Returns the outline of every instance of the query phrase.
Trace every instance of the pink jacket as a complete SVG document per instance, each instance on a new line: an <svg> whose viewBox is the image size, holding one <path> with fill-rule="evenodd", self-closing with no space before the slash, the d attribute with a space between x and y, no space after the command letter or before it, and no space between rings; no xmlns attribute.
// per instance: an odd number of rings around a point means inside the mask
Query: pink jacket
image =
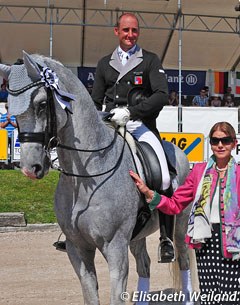
<svg viewBox="0 0 240 305"><path fill-rule="evenodd" d="M166 214L172 215L180 213L184 209L190 204L192 203L195 197L198 185L200 181L207 163L199 163L194 166L190 173L187 177L184 184L176 190L171 198L161 195L161 200L156 207ZM222 245L223 255L228 258L230 258L231 254L227 252L226 247L226 238L224 222L224 214L225 213L221 212L220 217L221 221L222 241ZM216 170L212 169L213 177L213 182L211 188L210 196L210 200L212 200L218 178L218 174ZM240 190L240 171L240 166L237 166L236 178L237 180L237 191ZM239 209L240 207L240 191L239 191L238 195Z"/></svg>

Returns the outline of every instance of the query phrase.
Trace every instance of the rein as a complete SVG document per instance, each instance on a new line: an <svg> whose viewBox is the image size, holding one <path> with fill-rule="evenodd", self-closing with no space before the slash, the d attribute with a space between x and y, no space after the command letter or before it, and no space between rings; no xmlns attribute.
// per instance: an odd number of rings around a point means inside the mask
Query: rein
<svg viewBox="0 0 240 305"><path fill-rule="evenodd" d="M121 163L124 151L126 140L126 126L124 129L123 144L123 146L119 157L115 165L110 169L102 173L89 175L81 175L73 173L66 172L66 171L59 167L55 167L52 163L51 157L50 159L51 163L51 167L59 171L67 176L70 176L84 178L88 178L101 176L113 171L118 168ZM96 152L107 149L108 148L112 146L116 140L118 134L116 130L115 131L115 135L113 141L106 147L101 149L93 150L85 150L72 148L68 146L65 146L67 147L66 149L75 150L85 152ZM62 145L64 148L66 147L64 146L66 145Z"/></svg>
<svg viewBox="0 0 240 305"><path fill-rule="evenodd" d="M71 150L83 152L97 152L108 149L109 148L113 145L116 139L117 135L118 134L116 130L115 131L114 137L113 139L109 145L105 147L93 150L89 149L90 150L80 149L72 147L59 143L56 144L56 147L62 148L67 150Z"/></svg>

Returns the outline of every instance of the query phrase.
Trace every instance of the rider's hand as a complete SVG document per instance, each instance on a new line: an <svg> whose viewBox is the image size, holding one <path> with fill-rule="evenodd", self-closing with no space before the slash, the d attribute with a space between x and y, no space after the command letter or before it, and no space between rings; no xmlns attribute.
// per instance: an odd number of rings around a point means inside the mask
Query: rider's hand
<svg viewBox="0 0 240 305"><path fill-rule="evenodd" d="M122 108L118 107L120 108L115 108L110 111L110 113L114 114L111 119L116 125L121 126L125 126L127 122L128 122L130 118L130 114L129 110L125 107Z"/></svg>

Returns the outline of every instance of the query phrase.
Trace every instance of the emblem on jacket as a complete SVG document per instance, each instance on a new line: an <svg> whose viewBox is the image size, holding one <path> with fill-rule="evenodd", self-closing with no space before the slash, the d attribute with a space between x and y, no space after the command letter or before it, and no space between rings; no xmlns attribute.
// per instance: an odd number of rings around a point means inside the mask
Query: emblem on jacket
<svg viewBox="0 0 240 305"><path fill-rule="evenodd" d="M140 75L135 75L134 78L134 85L142 85L143 83L143 77Z"/></svg>

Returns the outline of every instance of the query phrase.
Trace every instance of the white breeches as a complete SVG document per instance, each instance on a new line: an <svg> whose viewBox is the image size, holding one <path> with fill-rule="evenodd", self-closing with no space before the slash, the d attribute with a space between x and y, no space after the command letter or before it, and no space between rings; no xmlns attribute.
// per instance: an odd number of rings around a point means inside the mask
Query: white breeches
<svg viewBox="0 0 240 305"><path fill-rule="evenodd" d="M163 150L162 146L159 140L154 133L147 128L141 121L134 121L130 120L126 125L127 131L131 133L139 142L145 142L149 144L154 150L159 160L161 166L162 174L162 184L161 189L164 190L168 189L170 185L170 179L168 167L164 151Z"/></svg>

